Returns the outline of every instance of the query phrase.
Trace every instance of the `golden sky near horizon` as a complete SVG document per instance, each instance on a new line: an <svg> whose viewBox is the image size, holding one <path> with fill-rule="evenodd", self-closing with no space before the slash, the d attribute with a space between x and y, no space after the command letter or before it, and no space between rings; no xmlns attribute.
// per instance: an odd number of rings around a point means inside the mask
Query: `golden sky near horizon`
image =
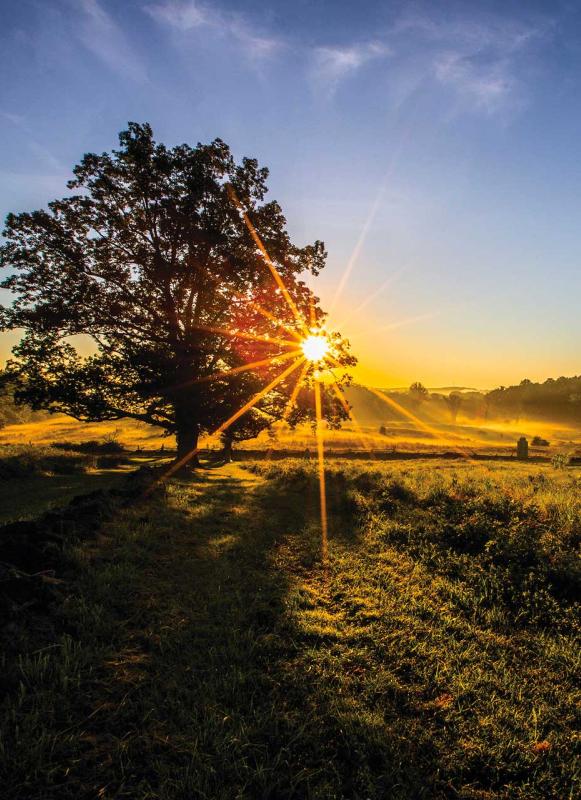
<svg viewBox="0 0 581 800"><path fill-rule="evenodd" d="M353 352L360 361L352 372L356 382L383 388L405 387L417 380L429 387L460 386L482 389L491 389L501 385L518 384L524 377L541 382L549 377L572 376L581 372L574 354L565 350L561 353L551 351L550 347L542 348L542 342L537 342L524 357L521 342L491 335L475 336L472 330L464 330L459 333L438 316L388 321L365 311L362 317L349 317L344 304L338 302L336 312L329 321L329 327L333 329L333 322L345 321L339 329L351 342ZM0 360L3 366L21 335L18 331L0 333ZM91 350L88 341L76 340L80 352L87 355Z"/></svg>

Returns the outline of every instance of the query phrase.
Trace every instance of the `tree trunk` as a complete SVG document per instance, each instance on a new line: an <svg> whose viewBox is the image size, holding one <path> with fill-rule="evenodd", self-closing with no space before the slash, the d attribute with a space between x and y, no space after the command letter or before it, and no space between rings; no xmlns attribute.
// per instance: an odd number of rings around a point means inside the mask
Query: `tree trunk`
<svg viewBox="0 0 581 800"><path fill-rule="evenodd" d="M199 461L197 453L199 434L199 427L195 423L191 423L179 422L176 432L177 462L184 461L184 468L199 466Z"/></svg>
<svg viewBox="0 0 581 800"><path fill-rule="evenodd" d="M188 367L187 363L176 371L178 385L172 399L174 411L176 444L177 448L177 462L183 461L185 469L199 466L199 460L197 454L200 429L198 422L198 401L196 387L191 385L188 376Z"/></svg>
<svg viewBox="0 0 581 800"><path fill-rule="evenodd" d="M227 438L224 440L223 453L223 458L225 463L230 463L233 461L232 448L232 440Z"/></svg>

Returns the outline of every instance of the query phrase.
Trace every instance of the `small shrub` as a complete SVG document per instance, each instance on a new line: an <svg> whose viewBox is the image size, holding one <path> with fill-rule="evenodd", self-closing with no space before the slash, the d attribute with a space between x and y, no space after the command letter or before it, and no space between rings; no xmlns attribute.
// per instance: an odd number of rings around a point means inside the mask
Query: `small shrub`
<svg viewBox="0 0 581 800"><path fill-rule="evenodd" d="M563 469L567 467L570 463L570 458L569 454L563 453L557 453L552 457L551 462L552 466L556 469Z"/></svg>
<svg viewBox="0 0 581 800"><path fill-rule="evenodd" d="M120 442L113 438L109 438L101 442L97 440L90 440L82 442L75 442L65 441L52 443L51 447L69 452L75 452L92 454L97 455L113 455L120 454L125 452L125 448Z"/></svg>
<svg viewBox="0 0 581 800"><path fill-rule="evenodd" d="M417 500L415 493L404 483L395 479L391 479L390 481L382 483L379 488L378 498L379 506L382 511L392 511L396 508L398 504L411 504Z"/></svg>

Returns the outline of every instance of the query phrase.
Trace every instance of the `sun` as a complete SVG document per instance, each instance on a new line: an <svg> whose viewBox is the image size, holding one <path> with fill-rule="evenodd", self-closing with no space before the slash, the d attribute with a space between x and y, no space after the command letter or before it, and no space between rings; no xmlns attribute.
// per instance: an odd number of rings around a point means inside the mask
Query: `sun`
<svg viewBox="0 0 581 800"><path fill-rule="evenodd" d="M302 348L304 356L308 361L315 362L321 361L327 354L329 350L329 343L327 338L325 335L318 333L310 333L302 342Z"/></svg>

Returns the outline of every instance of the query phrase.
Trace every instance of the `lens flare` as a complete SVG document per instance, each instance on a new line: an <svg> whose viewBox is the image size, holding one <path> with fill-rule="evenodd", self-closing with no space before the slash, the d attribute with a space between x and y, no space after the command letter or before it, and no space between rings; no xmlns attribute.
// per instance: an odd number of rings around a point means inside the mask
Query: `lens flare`
<svg viewBox="0 0 581 800"><path fill-rule="evenodd" d="M320 333L312 333L304 339L302 343L302 348L305 358L309 361L314 362L318 362L325 358L329 350L329 342L326 336Z"/></svg>

